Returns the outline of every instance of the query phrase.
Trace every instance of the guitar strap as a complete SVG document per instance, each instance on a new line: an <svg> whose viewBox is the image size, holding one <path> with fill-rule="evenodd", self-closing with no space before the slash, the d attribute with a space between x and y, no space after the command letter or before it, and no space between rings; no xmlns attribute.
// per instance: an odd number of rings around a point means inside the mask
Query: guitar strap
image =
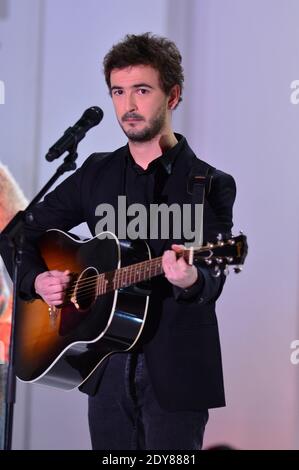
<svg viewBox="0 0 299 470"><path fill-rule="evenodd" d="M212 180L212 176L208 174L215 168L196 158L192 166L191 170L189 174L187 185L187 192L192 195L192 202L195 206L196 203L200 213L200 221L199 232L196 239L198 246L202 246L203 242L203 221L204 205L205 197L207 197L211 189Z"/></svg>

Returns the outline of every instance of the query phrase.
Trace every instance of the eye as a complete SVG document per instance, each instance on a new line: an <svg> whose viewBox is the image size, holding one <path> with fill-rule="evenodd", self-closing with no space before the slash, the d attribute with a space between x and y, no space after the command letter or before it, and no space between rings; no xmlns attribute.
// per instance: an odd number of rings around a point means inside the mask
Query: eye
<svg viewBox="0 0 299 470"><path fill-rule="evenodd" d="M119 96L123 94L123 90L119 89L113 89L112 94L115 96Z"/></svg>
<svg viewBox="0 0 299 470"><path fill-rule="evenodd" d="M148 89L144 88L139 88L138 87L137 92L139 95L144 95L148 93L149 91Z"/></svg>

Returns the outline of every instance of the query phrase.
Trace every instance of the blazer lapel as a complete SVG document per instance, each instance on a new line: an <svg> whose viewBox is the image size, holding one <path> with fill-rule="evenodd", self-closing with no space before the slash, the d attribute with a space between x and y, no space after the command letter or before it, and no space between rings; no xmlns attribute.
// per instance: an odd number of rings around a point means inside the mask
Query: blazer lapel
<svg viewBox="0 0 299 470"><path fill-rule="evenodd" d="M182 218L183 210L183 204L192 204L192 195L188 193L187 188L188 180L192 165L193 160L196 156L188 146L186 151L178 155L174 164L171 175L167 179L162 192L162 203L165 203L168 207L174 204L179 204ZM172 217L170 217L169 232L170 236L166 239L159 239L151 240L151 246L154 252L155 256L161 256L165 250L170 249L173 243L180 244L184 244L183 235L177 239L172 239L173 229ZM175 219L174 223L179 223L179 221ZM181 221L181 231L182 229L182 219Z"/></svg>
<svg viewBox="0 0 299 470"><path fill-rule="evenodd" d="M183 152L177 156L172 169L172 173L167 178L163 188L159 204L164 203L169 207L173 204L179 204L182 220L183 214L183 204L192 204L192 195L188 189L188 183L194 160L197 158L186 142L186 146ZM116 153L111 155L111 159L101 171L101 181L103 182L97 194L97 201L109 204L115 208L116 219L115 224L115 232L118 237L118 225L119 209L123 211L127 211L127 206L121 209L118 204L119 201L118 196L125 196L125 175L127 146L120 148ZM180 238L175 239L171 238L173 234L172 217L170 217L169 237L165 239L152 239L148 241L153 252L153 256L161 256L166 249L170 249L172 243L182 244L186 243L182 232ZM194 226L194 215L192 210L192 226ZM183 230L182 221L181 219L181 231ZM180 223L176 219L174 223Z"/></svg>

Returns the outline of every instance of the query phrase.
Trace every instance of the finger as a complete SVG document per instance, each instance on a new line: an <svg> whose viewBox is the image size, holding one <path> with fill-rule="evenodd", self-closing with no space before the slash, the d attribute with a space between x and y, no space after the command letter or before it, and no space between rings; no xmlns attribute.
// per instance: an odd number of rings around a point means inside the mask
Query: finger
<svg viewBox="0 0 299 470"><path fill-rule="evenodd" d="M62 272L63 271L59 271L53 270L55 271L49 271L48 274L48 279L62 280L65 282L69 281L70 279L70 271L67 270Z"/></svg>
<svg viewBox="0 0 299 470"><path fill-rule="evenodd" d="M61 287L61 289L65 288L69 283L69 281L68 280L56 279L51 279L53 280L48 280L43 283L44 286L47 286L53 288L57 287Z"/></svg>
<svg viewBox="0 0 299 470"><path fill-rule="evenodd" d="M168 252L165 252L162 257L162 267L166 275L167 274L170 272L171 263L170 259L171 259Z"/></svg>
<svg viewBox="0 0 299 470"><path fill-rule="evenodd" d="M69 282L71 278L70 274L66 274L63 272L58 272L60 273L55 272L54 274L51 272L49 272L48 275L47 279L46 277L47 282Z"/></svg>
<svg viewBox="0 0 299 470"><path fill-rule="evenodd" d="M51 276L56 277L60 277L62 274L63 276L65 271L57 270L51 270L47 272L49 273L48 274Z"/></svg>
<svg viewBox="0 0 299 470"><path fill-rule="evenodd" d="M183 257L181 257L177 260L177 264L179 268L182 268L187 269L189 266L190 268L190 266Z"/></svg>
<svg viewBox="0 0 299 470"><path fill-rule="evenodd" d="M184 245L172 244L174 245L171 245L172 250L176 252L176 253L180 253L184 251L185 249Z"/></svg>
<svg viewBox="0 0 299 470"><path fill-rule="evenodd" d="M63 304L63 299L55 299L57 300L49 298L48 299L44 299L47 304L51 306L52 305L59 305Z"/></svg>
<svg viewBox="0 0 299 470"><path fill-rule="evenodd" d="M48 293L46 297L48 297L46 298L52 301L53 300L61 300L63 298L63 294L62 292L59 292L55 293Z"/></svg>
<svg viewBox="0 0 299 470"><path fill-rule="evenodd" d="M49 277L49 271L45 271L47 272L40 273L37 277L40 281L41 280Z"/></svg>
<svg viewBox="0 0 299 470"><path fill-rule="evenodd" d="M165 264L163 268L165 276L169 281L173 280L176 276L176 270L175 266L171 265Z"/></svg>
<svg viewBox="0 0 299 470"><path fill-rule="evenodd" d="M48 288L47 291L42 292L44 296L48 296L46 297L52 296L56 296L58 295L62 297L65 295L65 291L61 289L49 290Z"/></svg>
<svg viewBox="0 0 299 470"><path fill-rule="evenodd" d="M175 252L171 250L168 250L163 253L162 262L164 257L164 262L169 265L173 265L176 261L176 256Z"/></svg>

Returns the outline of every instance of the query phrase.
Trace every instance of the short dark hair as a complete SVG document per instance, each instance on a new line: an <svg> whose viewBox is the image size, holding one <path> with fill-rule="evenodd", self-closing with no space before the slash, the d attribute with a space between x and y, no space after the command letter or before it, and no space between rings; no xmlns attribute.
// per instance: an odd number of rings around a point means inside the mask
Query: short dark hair
<svg viewBox="0 0 299 470"><path fill-rule="evenodd" d="M182 59L181 55L175 43L166 38L155 35L149 32L139 35L128 34L122 41L114 45L104 58L103 64L104 68L105 79L109 89L111 89L110 74L113 69L119 69L135 65L150 65L159 72L161 88L168 95L174 85L179 85L181 94L182 93L184 77L183 70L181 63ZM180 101L183 99L180 97Z"/></svg>

